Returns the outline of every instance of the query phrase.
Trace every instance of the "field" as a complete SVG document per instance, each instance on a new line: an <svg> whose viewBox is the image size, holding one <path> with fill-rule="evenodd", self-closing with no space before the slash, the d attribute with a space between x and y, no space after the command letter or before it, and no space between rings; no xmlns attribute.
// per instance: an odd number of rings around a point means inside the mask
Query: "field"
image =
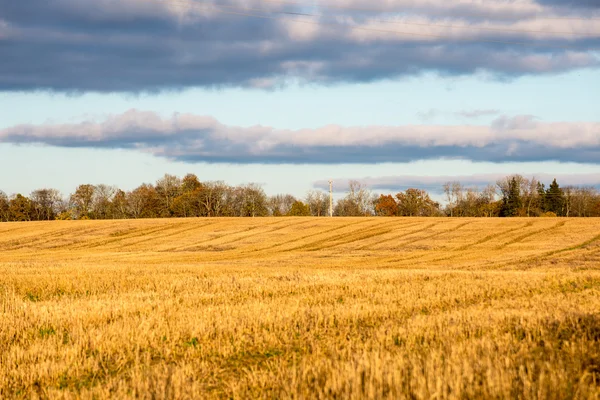
<svg viewBox="0 0 600 400"><path fill-rule="evenodd" d="M332 398L561 398L600 399L600 219L529 219L305 218L249 218L99 221L63 221L0 224L0 398Z"/></svg>

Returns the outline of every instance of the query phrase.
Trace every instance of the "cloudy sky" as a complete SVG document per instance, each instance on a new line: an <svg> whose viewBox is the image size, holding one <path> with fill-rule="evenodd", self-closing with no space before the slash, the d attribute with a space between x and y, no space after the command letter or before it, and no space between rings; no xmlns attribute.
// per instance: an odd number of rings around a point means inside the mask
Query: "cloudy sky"
<svg viewBox="0 0 600 400"><path fill-rule="evenodd" d="M444 181L457 179L479 186L503 174L520 173L547 179L557 175L564 183L600 185L600 3L596 0L388 0L377 3L364 0L94 0L0 0L0 191L27 193L45 185L69 193L80 183L107 183L129 190L143 182L153 182L165 173L181 175L192 171L202 180L224 180L231 184L258 182L271 194L288 192L299 196L333 178L340 191L348 179L361 179L379 192L417 186L435 191Z"/></svg>

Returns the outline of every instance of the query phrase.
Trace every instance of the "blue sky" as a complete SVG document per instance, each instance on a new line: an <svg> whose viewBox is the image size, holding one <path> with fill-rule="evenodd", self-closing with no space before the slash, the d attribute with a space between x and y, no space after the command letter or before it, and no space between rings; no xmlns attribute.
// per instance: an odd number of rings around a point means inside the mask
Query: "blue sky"
<svg viewBox="0 0 600 400"><path fill-rule="evenodd" d="M600 29L586 19L599 10L585 1L566 10L550 2L521 0L514 9L504 10L505 3L492 1L488 7L474 1L471 8L454 9L443 2L431 2L429 8L414 8L414 16L402 16L402 21L430 24L463 24L468 27L489 26L506 29L574 32L582 37L535 34L461 30L455 41L381 38L371 31L376 23L361 15L346 15L358 29L327 30L319 24L313 30L274 20L257 24L250 18L236 19L176 9L171 16L159 14L143 0L127 0L128 8L118 10L109 0L99 1L98 18L67 7L76 0L60 0L35 16L7 0L0 0L0 59L12 60L0 68L0 191L27 193L43 186L55 187L67 195L80 183L107 183L129 190L143 182L153 182L165 173L195 173L203 180L224 180L231 184L259 182L269 194L287 192L301 197L319 181L333 177L341 190L348 179L363 179L377 187L378 178L426 176L430 188L437 177L460 176L468 182L470 175L523 173L527 175L554 174L582 183L600 184ZM530 41L531 46L485 44L477 40ZM377 19L398 17L391 1ZM49 47L55 49L40 60L38 70L34 53ZM581 20L551 22L552 15L571 15ZM224 27L222 32L207 34L202 31L203 25ZM227 43L240 43L245 44L236 52L229 53ZM533 13L550 16L541 26ZM287 34L281 44L272 38L282 31ZM27 35L46 31L48 40ZM78 42L82 34L89 43L85 47ZM106 32L113 32L115 39L106 41ZM398 8L407 1L397 0Z"/></svg>

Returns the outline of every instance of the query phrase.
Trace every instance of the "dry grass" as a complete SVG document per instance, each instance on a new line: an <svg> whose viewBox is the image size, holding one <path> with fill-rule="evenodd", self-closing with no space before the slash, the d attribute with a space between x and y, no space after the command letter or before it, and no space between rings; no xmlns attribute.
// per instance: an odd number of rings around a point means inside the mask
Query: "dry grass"
<svg viewBox="0 0 600 400"><path fill-rule="evenodd" d="M282 218L278 219L218 219L95 221L0 224L0 398L127 398L426 398L600 398L600 219L346 219Z"/></svg>

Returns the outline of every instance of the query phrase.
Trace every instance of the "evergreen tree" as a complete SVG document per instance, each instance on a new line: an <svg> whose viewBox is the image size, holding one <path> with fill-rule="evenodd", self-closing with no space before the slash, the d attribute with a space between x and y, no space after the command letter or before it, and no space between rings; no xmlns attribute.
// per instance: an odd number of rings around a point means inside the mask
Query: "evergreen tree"
<svg viewBox="0 0 600 400"><path fill-rule="evenodd" d="M522 201L519 182L514 176L509 182L508 190L504 193L503 200L503 204L501 214L501 216L506 217L513 217L519 215L519 210L522 206Z"/></svg>
<svg viewBox="0 0 600 400"><path fill-rule="evenodd" d="M539 199L539 208L541 212L546 212L547 210L546 197L546 191L544 183L538 182L537 188Z"/></svg>
<svg viewBox="0 0 600 400"><path fill-rule="evenodd" d="M565 201L563 190L560 187L555 178L546 191L545 200L545 212L552 212L559 216L563 215L563 212Z"/></svg>

